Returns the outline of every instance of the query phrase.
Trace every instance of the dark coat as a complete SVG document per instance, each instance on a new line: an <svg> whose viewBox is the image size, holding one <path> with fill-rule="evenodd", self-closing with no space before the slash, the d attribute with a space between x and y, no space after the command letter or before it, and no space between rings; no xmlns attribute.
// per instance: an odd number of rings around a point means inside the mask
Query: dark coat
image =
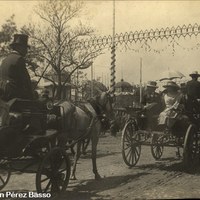
<svg viewBox="0 0 200 200"><path fill-rule="evenodd" d="M186 88L187 100L185 104L186 110L192 113L199 113L200 111L199 104L197 100L198 99L200 99L200 82L196 80L190 80L192 81L188 81L186 85Z"/></svg>
<svg viewBox="0 0 200 200"><path fill-rule="evenodd" d="M145 105L148 103L161 103L161 96L157 93L155 92L151 93L151 94L145 91L145 92L142 99L142 104Z"/></svg>
<svg viewBox="0 0 200 200"><path fill-rule="evenodd" d="M31 81L29 74L26 68L25 59L17 52L15 51L11 53L2 61L2 63L0 67L0 80L3 80L7 82L6 86L4 89L5 94L3 98L3 99L7 101L13 98L15 98L32 99L33 97Z"/></svg>
<svg viewBox="0 0 200 200"><path fill-rule="evenodd" d="M199 82L195 80L190 80L192 81L188 81L186 85L186 92L188 96L188 98L195 99L196 99L200 98L200 82Z"/></svg>
<svg viewBox="0 0 200 200"><path fill-rule="evenodd" d="M151 93L151 94L146 91L145 92L142 99L142 104L145 105L152 105L152 107L150 106L151 107L146 110L148 110L146 114L150 116L151 117L153 116L151 115L156 115L160 113L163 108L162 100L161 95L155 92Z"/></svg>

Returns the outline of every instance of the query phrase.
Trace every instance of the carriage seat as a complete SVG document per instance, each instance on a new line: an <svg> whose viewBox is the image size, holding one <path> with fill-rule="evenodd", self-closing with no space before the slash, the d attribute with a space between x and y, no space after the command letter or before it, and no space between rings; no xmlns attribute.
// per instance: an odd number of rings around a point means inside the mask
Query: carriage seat
<svg viewBox="0 0 200 200"><path fill-rule="evenodd" d="M17 127L22 130L24 130L27 126L31 127L29 129L31 134L35 132L38 132L38 130L45 130L46 128L47 110L41 102L29 100L20 99L16 98L17 99L13 99L8 102L9 108L9 113L10 121L9 126L16 127Z"/></svg>
<svg viewBox="0 0 200 200"><path fill-rule="evenodd" d="M39 110L40 112L44 110L44 105L40 101L30 100L22 99L18 98L14 98L16 99L13 99L9 101L8 100L8 104L10 108L10 112L35 112Z"/></svg>

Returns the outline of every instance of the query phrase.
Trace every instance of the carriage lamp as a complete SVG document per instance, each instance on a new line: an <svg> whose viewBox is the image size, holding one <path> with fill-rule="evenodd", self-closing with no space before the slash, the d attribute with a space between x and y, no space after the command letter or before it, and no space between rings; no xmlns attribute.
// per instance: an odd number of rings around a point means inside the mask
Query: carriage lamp
<svg viewBox="0 0 200 200"><path fill-rule="evenodd" d="M48 101L46 104L46 106L48 110L52 110L54 106L53 102L52 101Z"/></svg>

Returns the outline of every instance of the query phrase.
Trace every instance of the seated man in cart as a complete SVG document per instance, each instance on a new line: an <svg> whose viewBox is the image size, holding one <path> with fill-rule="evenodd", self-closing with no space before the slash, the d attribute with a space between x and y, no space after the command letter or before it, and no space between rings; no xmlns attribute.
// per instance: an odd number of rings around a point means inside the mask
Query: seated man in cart
<svg viewBox="0 0 200 200"><path fill-rule="evenodd" d="M163 96L163 100L165 105L165 109L160 113L158 120L158 124L159 128L164 129L167 127L168 129L172 129L173 133L175 134L184 133L184 130L186 130L188 126L189 120L187 116L183 114L184 106L183 95L180 91L179 92L180 88L176 83L172 81L168 81L166 85L162 86L167 89L166 90L165 94Z"/></svg>
<svg viewBox="0 0 200 200"><path fill-rule="evenodd" d="M145 111L146 117L146 122L147 128L148 128L152 129L157 123L157 118L159 114L160 113L162 108L161 101L161 96L156 92L155 91L158 87L157 88L157 83L154 81L149 81L147 84L146 89L143 96L142 101L143 107Z"/></svg>

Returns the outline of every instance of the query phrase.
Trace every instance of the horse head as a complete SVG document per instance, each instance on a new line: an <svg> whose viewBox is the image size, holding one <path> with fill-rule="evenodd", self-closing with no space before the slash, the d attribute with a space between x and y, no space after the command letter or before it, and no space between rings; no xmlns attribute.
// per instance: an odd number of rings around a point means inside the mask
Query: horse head
<svg viewBox="0 0 200 200"><path fill-rule="evenodd" d="M111 113L112 115L112 109L113 111L111 97L109 93L107 92L103 92L98 96L97 95L96 100L100 109L101 109L101 112L107 116L109 118L113 117L112 116Z"/></svg>

